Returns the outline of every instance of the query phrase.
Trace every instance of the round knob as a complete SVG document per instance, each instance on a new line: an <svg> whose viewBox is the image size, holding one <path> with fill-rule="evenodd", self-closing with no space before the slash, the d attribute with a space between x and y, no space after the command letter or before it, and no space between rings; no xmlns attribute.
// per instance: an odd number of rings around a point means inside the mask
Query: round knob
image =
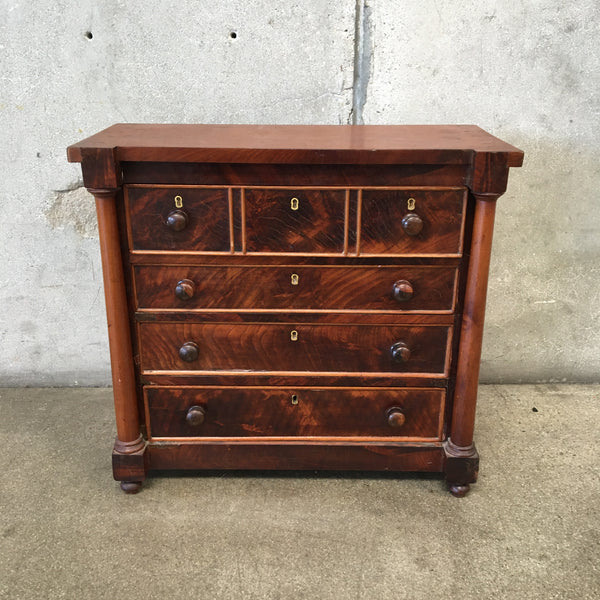
<svg viewBox="0 0 600 600"><path fill-rule="evenodd" d="M423 227L423 220L417 214L413 213L407 213L403 218L401 223L404 230L407 235L412 236L416 236L422 231Z"/></svg>
<svg viewBox="0 0 600 600"><path fill-rule="evenodd" d="M199 356L199 348L197 344L193 342L185 342L179 350L179 356L183 361L188 362L193 362L197 360Z"/></svg>
<svg viewBox="0 0 600 600"><path fill-rule="evenodd" d="M187 301L193 297L195 289L195 285L193 281L188 279L183 279L177 283L175 290L175 294L177 298L183 301Z"/></svg>
<svg viewBox="0 0 600 600"><path fill-rule="evenodd" d="M195 427L203 424L206 415L206 411L203 407L199 406L191 406L186 415L186 420L189 425Z"/></svg>
<svg viewBox="0 0 600 600"><path fill-rule="evenodd" d="M405 302L409 300L413 297L413 288L410 282L406 280L399 280L394 283L393 288L393 295L395 299L399 302Z"/></svg>
<svg viewBox="0 0 600 600"><path fill-rule="evenodd" d="M405 343L400 341L395 343L391 347L391 354L393 359L397 362L401 363L405 363L409 360L411 355L411 351Z"/></svg>
<svg viewBox="0 0 600 600"><path fill-rule="evenodd" d="M400 408L396 407L392 407L387 412L387 417L388 425L393 428L398 428L404 425L406 419L405 415Z"/></svg>
<svg viewBox="0 0 600 600"><path fill-rule="evenodd" d="M180 210L175 210L170 212L166 220L166 226L173 231L177 232L182 230L186 228L188 224L188 216L184 211Z"/></svg>

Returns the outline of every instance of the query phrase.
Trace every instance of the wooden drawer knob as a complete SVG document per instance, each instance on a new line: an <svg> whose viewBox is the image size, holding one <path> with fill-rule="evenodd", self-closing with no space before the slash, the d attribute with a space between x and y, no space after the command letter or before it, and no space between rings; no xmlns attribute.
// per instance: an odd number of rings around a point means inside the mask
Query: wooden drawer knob
<svg viewBox="0 0 600 600"><path fill-rule="evenodd" d="M175 210L170 212L166 220L166 226L171 230L176 232L181 231L187 227L188 223L188 216L184 211L180 210Z"/></svg>
<svg viewBox="0 0 600 600"><path fill-rule="evenodd" d="M411 352L407 345L404 342L400 341L395 343L391 347L391 354L393 359L397 362L402 363L406 363L410 358Z"/></svg>
<svg viewBox="0 0 600 600"><path fill-rule="evenodd" d="M199 348L197 344L193 342L185 342L179 350L179 356L183 361L188 362L193 362L197 360L199 356Z"/></svg>
<svg viewBox="0 0 600 600"><path fill-rule="evenodd" d="M195 285L193 281L188 279L183 279L177 283L175 290L175 296L182 301L186 301L190 299L194 296L195 289Z"/></svg>
<svg viewBox="0 0 600 600"><path fill-rule="evenodd" d="M405 280L399 280L394 283L393 288L393 295L395 299L399 302L405 302L409 300L413 297L413 288L409 281Z"/></svg>
<svg viewBox="0 0 600 600"><path fill-rule="evenodd" d="M189 425L195 427L200 425L204 423L205 418L206 414L206 410L200 406L193 406L189 408L186 416L186 420Z"/></svg>
<svg viewBox="0 0 600 600"><path fill-rule="evenodd" d="M412 236L416 236L422 231L423 227L423 220L415 213L407 213L403 218L401 223L404 230L407 235Z"/></svg>
<svg viewBox="0 0 600 600"><path fill-rule="evenodd" d="M398 428L403 426L406 420L405 414L403 413L401 409L397 407L392 407L387 412L387 417L388 425L393 428Z"/></svg>

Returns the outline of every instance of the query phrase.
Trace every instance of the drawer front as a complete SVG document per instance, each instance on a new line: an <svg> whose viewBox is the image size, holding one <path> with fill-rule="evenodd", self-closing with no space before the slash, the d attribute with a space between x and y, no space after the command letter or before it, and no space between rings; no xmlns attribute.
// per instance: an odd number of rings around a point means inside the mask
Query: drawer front
<svg viewBox="0 0 600 600"><path fill-rule="evenodd" d="M135 187L125 186L132 249L137 250L199 251L214 252L231 252L230 234L230 214L228 190L223 188Z"/></svg>
<svg viewBox="0 0 600 600"><path fill-rule="evenodd" d="M145 389L145 399L151 437L258 437L281 436L333 436L421 438L429 440L441 440L442 428L441 421L446 390L421 388L369 389L338 388L322 389L290 388L198 388L157 387Z"/></svg>
<svg viewBox="0 0 600 600"><path fill-rule="evenodd" d="M442 375L446 373L451 328L444 326L321 325L311 324L152 323L144 322L139 324L142 370L147 371L219 371L302 372L422 373Z"/></svg>
<svg viewBox="0 0 600 600"><path fill-rule="evenodd" d="M289 311L310 309L327 311L336 310L443 312L453 312L455 293L456 269L452 267L395 266L391 267L303 267L291 266L271 267L169 266L138 266L134 268L137 305L139 309L230 309L283 310Z"/></svg>
<svg viewBox="0 0 600 600"><path fill-rule="evenodd" d="M347 191L343 190L269 189L257 189L252 188L243 190L244 198L245 228L245 248L248 253L343 253L345 249L345 223Z"/></svg>
<svg viewBox="0 0 600 600"><path fill-rule="evenodd" d="M466 203L466 190L372 190L364 189L362 193L361 212L360 255L391 255L460 255L462 251L463 227Z"/></svg>

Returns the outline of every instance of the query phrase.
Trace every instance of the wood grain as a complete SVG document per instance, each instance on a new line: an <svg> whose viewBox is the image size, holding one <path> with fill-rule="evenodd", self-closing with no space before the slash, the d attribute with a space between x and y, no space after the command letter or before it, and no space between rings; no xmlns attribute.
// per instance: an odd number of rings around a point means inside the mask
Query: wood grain
<svg viewBox="0 0 600 600"><path fill-rule="evenodd" d="M132 249L139 250L184 250L231 252L229 194L226 188L144 187L136 187L126 186L125 191L129 217L129 226L131 231ZM172 231L166 225L167 216L176 209L175 196L181 196L183 203L181 210L188 216L188 226L180 231Z"/></svg>
<svg viewBox="0 0 600 600"><path fill-rule="evenodd" d="M346 190L276 189L265 189L247 188L245 192L245 225L246 241L245 248L247 252L303 252L344 253ZM295 211L291 206L291 202L295 197L298 206Z"/></svg>
<svg viewBox="0 0 600 600"><path fill-rule="evenodd" d="M360 244L360 254L452 254L459 255L462 251L462 233L466 195L466 190L451 190L427 191L416 189L412 190L362 190L362 197ZM402 220L409 212L418 215L424 222L422 232L415 236L408 235L403 229ZM409 198L415 199L415 208L411 210L409 206Z"/></svg>
<svg viewBox="0 0 600 600"><path fill-rule="evenodd" d="M148 469L153 470L184 469L197 470L205 469L284 470L410 471L441 472L444 467L444 449L435 443L374 442L362 441L338 443L328 442L302 443L280 442L257 443L253 440L246 443L218 443L214 442L196 443L162 443L148 446Z"/></svg>
<svg viewBox="0 0 600 600"><path fill-rule="evenodd" d="M171 184L175 182L188 185L251 186L278 185L287 187L312 185L321 187L334 185L339 186L420 185L433 185L440 186L463 185L469 174L469 165L410 165L396 164L392 165L360 164L347 165L297 164L259 164L143 162L121 162L124 184Z"/></svg>
<svg viewBox="0 0 600 600"><path fill-rule="evenodd" d="M120 245L120 231L118 225L116 205L117 190L106 190L90 189L95 198L99 232L107 321L109 332L109 341L114 400L117 429L117 447L124 453L131 453L139 450L141 445L136 388L128 314L127 296Z"/></svg>
<svg viewBox="0 0 600 600"><path fill-rule="evenodd" d="M138 309L174 309L178 310L205 309L273 309L290 311L312 309L324 311L351 309L368 311L415 312L452 312L453 306L456 269L449 267L382 266L376 267L301 267L294 265L283 267L244 267L212 266L194 267L185 265L177 267L134 266ZM394 282L408 280L414 289L412 299L399 303L394 297ZM193 296L187 300L180 300L175 293L176 285L183 280L193 281Z"/></svg>
<svg viewBox="0 0 600 600"><path fill-rule="evenodd" d="M82 148L114 148L117 160L134 161L263 163L372 164L398 163L415 164L470 164L474 152L485 152L505 155L507 166L521 166L523 157L521 151L473 125L361 125L357 126L313 125L232 125L179 124L175 125L148 124L116 124L95 135L69 147L67 153L69 160L75 162L80 161Z"/></svg>
<svg viewBox="0 0 600 600"><path fill-rule="evenodd" d="M136 491L150 469L320 469L444 471L453 494L464 495L477 475L478 456L472 442L495 200L505 190L509 167L522 165L523 152L473 126L295 126L118 124L68 148L69 161L81 161L85 187L94 188L98 207L118 434L113 455L113 473L127 491ZM291 197L298 197L298 211L290 210Z"/></svg>
<svg viewBox="0 0 600 600"><path fill-rule="evenodd" d="M187 324L140 323L141 366L143 371L160 370L219 370L348 372L421 373L444 373L447 366L447 349L451 328L434 326L424 327L340 325L284 324L260 324L240 325L224 323ZM396 363L391 356L391 345L402 340L411 350L411 359L406 363ZM200 350L198 360L193 363L181 361L178 351L185 342L195 342ZM298 341L291 341L291 331L297 331Z"/></svg>
<svg viewBox="0 0 600 600"><path fill-rule="evenodd" d="M445 391L437 389L374 389L240 388L147 388L145 393L149 417L150 438L179 437L325 436L417 438L424 440L440 439L440 421ZM386 411L394 406L400 408L406 417L404 425L397 429L390 427ZM191 406L200 406L205 412L203 424L195 426L190 425L186 417Z"/></svg>
<svg viewBox="0 0 600 600"><path fill-rule="evenodd" d="M459 447L470 447L473 441L476 405L485 313L489 267L491 256L493 229L497 196L477 196L473 226L473 235L465 295L457 369L456 385L450 434L453 444Z"/></svg>

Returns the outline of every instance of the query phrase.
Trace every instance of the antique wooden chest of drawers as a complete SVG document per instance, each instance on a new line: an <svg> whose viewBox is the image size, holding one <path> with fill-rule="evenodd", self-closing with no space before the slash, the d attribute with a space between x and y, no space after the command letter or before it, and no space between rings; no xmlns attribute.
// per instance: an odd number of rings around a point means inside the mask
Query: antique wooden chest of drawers
<svg viewBox="0 0 600 600"><path fill-rule="evenodd" d="M453 495L464 495L477 476L478 456L472 441L495 202L505 190L509 168L522 165L523 152L472 126L316 126L126 125L120 123L68 148L69 161L81 162L85 186L96 198L108 322L117 428L113 459L114 476L126 492L136 492L149 471L171 469L304 469L424 471L444 473Z"/></svg>

